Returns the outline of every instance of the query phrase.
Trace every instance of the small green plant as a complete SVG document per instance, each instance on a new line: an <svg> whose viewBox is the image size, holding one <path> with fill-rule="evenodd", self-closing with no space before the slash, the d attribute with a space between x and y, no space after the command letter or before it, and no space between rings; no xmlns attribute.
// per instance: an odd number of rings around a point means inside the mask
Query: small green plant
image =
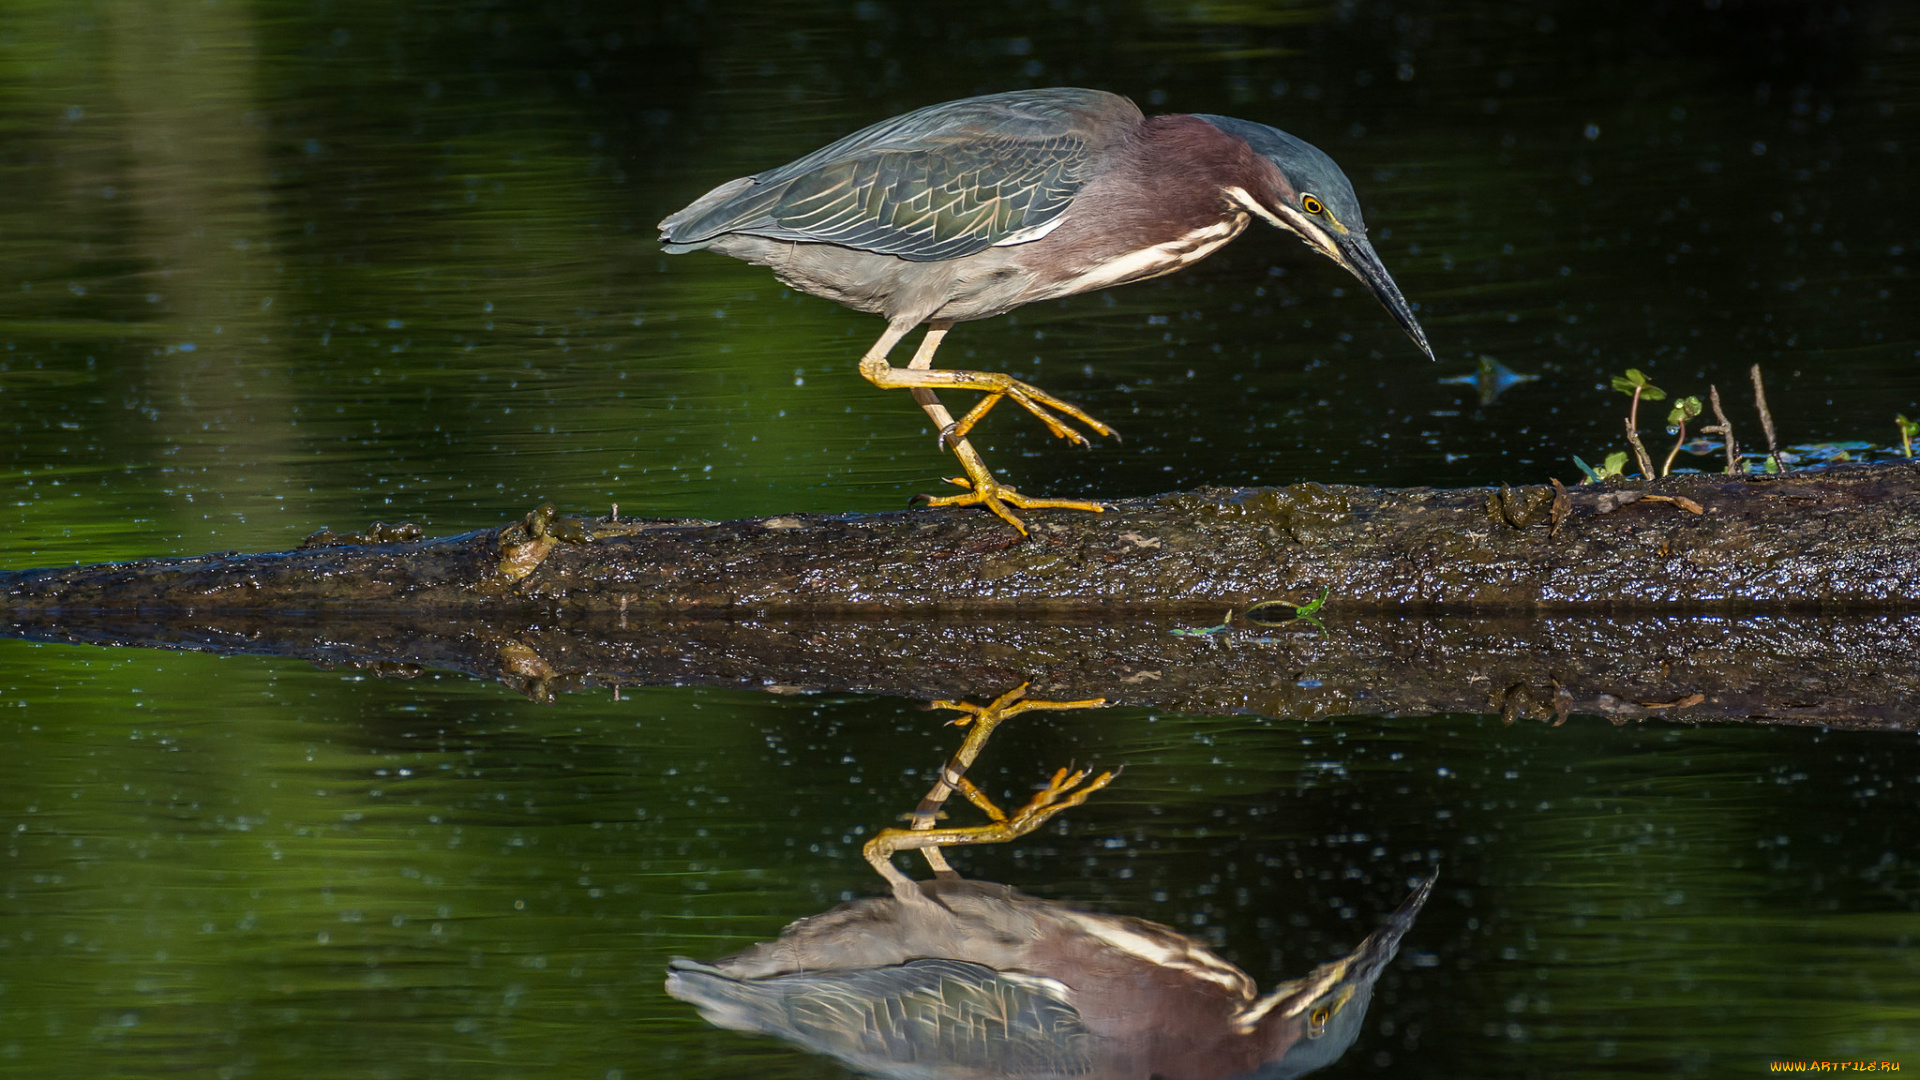
<svg viewBox="0 0 1920 1080"><path fill-rule="evenodd" d="M1294 609L1294 623L1305 623L1319 631L1324 638L1331 638L1326 625L1319 620L1319 610L1323 604L1327 602L1327 594L1332 591L1332 586L1326 586L1318 596Z"/></svg>
<svg viewBox="0 0 1920 1080"><path fill-rule="evenodd" d="M1724 472L1731 475L1753 472L1777 473L1785 471L1793 457L1782 458L1766 401L1758 364L1749 370L1754 390L1754 402L1767 442L1768 454L1742 454L1716 385L1708 385L1713 423L1705 423L1707 408L1699 397L1689 396L1675 399L1667 415L1668 433L1677 437L1674 445L1663 461L1658 477L1670 476L1679 451L1686 448L1690 428L1700 435L1719 435L1726 462ZM1662 401L1669 394L1653 384L1641 370L1631 368L1610 379L1610 388L1632 398L1625 424L1627 441L1645 481L1657 477L1638 429L1638 408L1641 401ZM1870 449L1869 443L1794 447L1797 457L1818 462L1850 460L1849 451L1855 448ZM1596 468L1575 457L1574 462L1592 483L1624 475L1627 453L1609 454L1604 467ZM1913 444L1920 435L1920 424L1900 414L1896 418L1906 456L1913 457ZM1809 451L1818 451L1818 457L1810 456Z"/></svg>
<svg viewBox="0 0 1920 1080"><path fill-rule="evenodd" d="M1686 427L1688 421L1700 415L1703 409L1702 401L1694 395L1685 398L1677 399L1668 416L1669 432L1677 432L1676 442L1662 466L1661 477L1669 475L1674 461L1686 441L1687 436Z"/></svg>
<svg viewBox="0 0 1920 1080"><path fill-rule="evenodd" d="M1667 396L1665 391L1652 384L1640 370L1630 367L1623 375L1613 377L1611 384L1612 389L1630 395L1632 399L1626 425L1627 437L1644 478L1651 480L1653 476L1651 459L1639 438L1637 414L1641 400L1656 401L1664 400Z"/></svg>
<svg viewBox="0 0 1920 1080"><path fill-rule="evenodd" d="M1913 441L1916 435L1920 435L1920 423L1909 419L1903 414L1896 414L1896 423L1901 437L1904 457L1913 458Z"/></svg>
<svg viewBox="0 0 1920 1080"><path fill-rule="evenodd" d="M1295 619L1313 619L1324 605L1330 594L1330 586L1324 588L1320 596L1304 604L1295 606Z"/></svg>
<svg viewBox="0 0 1920 1080"><path fill-rule="evenodd" d="M1600 467L1596 468L1590 465L1577 455L1573 456L1572 460L1585 476L1587 482L1600 483L1612 477L1624 476L1624 469L1629 455L1623 451L1616 451L1607 456Z"/></svg>

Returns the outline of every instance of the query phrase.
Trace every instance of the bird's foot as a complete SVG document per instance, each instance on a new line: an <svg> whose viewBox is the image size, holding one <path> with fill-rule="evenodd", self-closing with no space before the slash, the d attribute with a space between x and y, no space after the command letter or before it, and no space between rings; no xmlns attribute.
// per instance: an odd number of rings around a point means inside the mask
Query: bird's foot
<svg viewBox="0 0 1920 1080"><path fill-rule="evenodd" d="M1022 494L1010 486L1002 484L988 476L981 482L963 478L949 478L947 482L966 489L967 494L948 496L916 495L915 502L930 507L982 505L1013 526L1024 536L1028 531L1022 520L1009 507L1025 509L1071 509L1100 513L1108 507L1096 501L1031 497Z"/></svg>
<svg viewBox="0 0 1920 1080"><path fill-rule="evenodd" d="M1069 770L1064 768L1057 770L1047 785L1013 815L1001 815L994 807L993 820L984 825L965 827L936 827L935 822L916 820L910 829L885 828L866 843L862 854L876 871L900 888L909 881L890 861L895 853L911 849L926 852L936 871L950 871L943 858L934 863L932 855L945 846L1009 842L1032 833L1057 814L1083 803L1094 793L1108 785L1119 770L1106 771L1088 780L1089 770ZM967 791L970 800L989 808L992 803L976 791Z"/></svg>
<svg viewBox="0 0 1920 1080"><path fill-rule="evenodd" d="M1055 436L1081 446L1090 446L1089 438L1054 414L1059 413L1084 425L1100 435L1120 438L1114 430L1077 407L1029 384L999 373L951 372L971 377L969 381L962 384L965 388L988 391L986 396L964 417L943 429L938 438L941 448L965 438L972 429L1003 397L1012 399L1041 421Z"/></svg>
<svg viewBox="0 0 1920 1080"><path fill-rule="evenodd" d="M949 722L952 726L972 728L953 760L943 769L939 781L910 818L913 830L931 829L949 792L956 790L995 822L1005 822L1009 817L965 777L965 773L993 730L1000 722L1029 711L1064 711L1106 707L1106 699L1099 698L1068 701L1030 700L1025 696L1030 684L1023 683L984 706L963 701L939 700L931 703L931 708L956 711L962 714Z"/></svg>
<svg viewBox="0 0 1920 1080"><path fill-rule="evenodd" d="M868 842L863 853L873 867L895 886L897 895L915 895L909 880L891 862L892 854L905 850L920 850L937 875L953 874L940 850L943 845L1002 842L1027 834L1063 809L1078 804L1112 779L1108 773L1081 787L1086 771L1059 770L1046 787L1012 818L965 777L999 722L1028 711L1055 711L1104 707L1105 698L1059 701L1026 699L1028 684L1023 683L985 705L946 700L932 702L933 707L963 713L953 722L970 730L917 809L908 818L908 828L886 828ZM940 825L941 808L956 791L990 818L987 825L959 828Z"/></svg>
<svg viewBox="0 0 1920 1080"><path fill-rule="evenodd" d="M963 714L949 721L950 726L965 727L977 720L987 724L995 724L1029 711L1062 711L1105 707L1107 699L1101 698L1068 701L1032 700L1025 697L1031 683L1023 683L985 705L976 705L965 701L937 700L930 703L932 709L957 711Z"/></svg>

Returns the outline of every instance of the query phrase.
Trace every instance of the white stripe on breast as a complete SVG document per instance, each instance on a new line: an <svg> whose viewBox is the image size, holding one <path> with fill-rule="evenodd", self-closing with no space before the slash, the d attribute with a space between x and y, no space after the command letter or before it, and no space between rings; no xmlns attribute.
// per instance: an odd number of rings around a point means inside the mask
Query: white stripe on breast
<svg viewBox="0 0 1920 1080"><path fill-rule="evenodd" d="M1202 259L1235 237L1247 227L1250 218L1244 213L1236 213L1230 218L1189 232L1174 240L1131 252L1094 267L1047 291L1047 297L1065 296L1172 273Z"/></svg>
<svg viewBox="0 0 1920 1080"><path fill-rule="evenodd" d="M1122 923L1090 913L1068 911L1061 914L1079 929L1114 949L1141 959L1151 965L1183 972L1195 978L1218 984L1234 995L1251 999L1255 989L1251 979L1243 972L1203 947L1170 933L1164 937L1153 937Z"/></svg>

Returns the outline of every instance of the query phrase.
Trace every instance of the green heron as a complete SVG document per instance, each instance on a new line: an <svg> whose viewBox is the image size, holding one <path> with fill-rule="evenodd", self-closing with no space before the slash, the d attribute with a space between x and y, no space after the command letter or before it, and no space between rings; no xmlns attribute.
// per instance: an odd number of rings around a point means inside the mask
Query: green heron
<svg viewBox="0 0 1920 1080"><path fill-rule="evenodd" d="M1306 142L1264 124L1208 114L1145 116L1129 99L1102 91L1060 88L1001 93L930 106L868 127L782 167L724 183L659 224L667 253L707 249L771 268L781 282L887 320L887 329L860 361L860 373L880 388L909 388L965 468L964 494L926 500L931 506L982 504L1026 533L1011 507L1101 510L1095 501L1031 498L996 480L965 436L1002 397L1010 397L1062 438L1084 446L1088 440L1069 420L1107 436L1113 431L1075 406L1002 373L931 368L939 344L954 323L992 317L1026 304L1164 275L1197 262L1239 234L1255 217L1294 234L1362 280L1430 359L1433 355L1413 312L1370 245L1352 184L1331 158ZM942 387L982 391L986 396L957 422L934 395ZM928 332L904 370L888 362L891 348L923 322Z"/></svg>
<svg viewBox="0 0 1920 1080"><path fill-rule="evenodd" d="M1427 875L1384 925L1349 954L1261 996L1251 978L1197 941L1147 920L1087 912L988 882L962 879L936 857L941 844L1005 841L1024 835L1109 782L1110 773L1079 787L1086 773L1061 771L1028 805L1009 817L962 777L996 722L1025 708L1088 707L1094 703L1019 702L1024 686L986 707L963 706L976 726L905 828L886 830L867 844L866 856L893 884L892 896L859 900L793 923L778 938L712 964L674 960L665 988L719 1027L778 1036L875 1076L920 1078L1051 1077L1187 1080L1250 1076L1274 1079L1301 1075L1332 1062L1356 1039L1376 980L1428 897L1435 875ZM995 819L989 826L941 830L931 826L940 803L957 790ZM889 855L919 847L937 871L933 880L913 881L890 864Z"/></svg>

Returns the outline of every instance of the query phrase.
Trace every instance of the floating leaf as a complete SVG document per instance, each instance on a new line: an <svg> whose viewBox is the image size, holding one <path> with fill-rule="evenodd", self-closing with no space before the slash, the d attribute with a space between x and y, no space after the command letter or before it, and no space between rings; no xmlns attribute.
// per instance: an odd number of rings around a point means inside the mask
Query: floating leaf
<svg viewBox="0 0 1920 1080"><path fill-rule="evenodd" d="M1862 441L1836 441L1822 443L1794 444L1780 449L1780 456L1784 462L1795 465L1816 464L1865 459L1869 459L1876 448L1873 443Z"/></svg>

